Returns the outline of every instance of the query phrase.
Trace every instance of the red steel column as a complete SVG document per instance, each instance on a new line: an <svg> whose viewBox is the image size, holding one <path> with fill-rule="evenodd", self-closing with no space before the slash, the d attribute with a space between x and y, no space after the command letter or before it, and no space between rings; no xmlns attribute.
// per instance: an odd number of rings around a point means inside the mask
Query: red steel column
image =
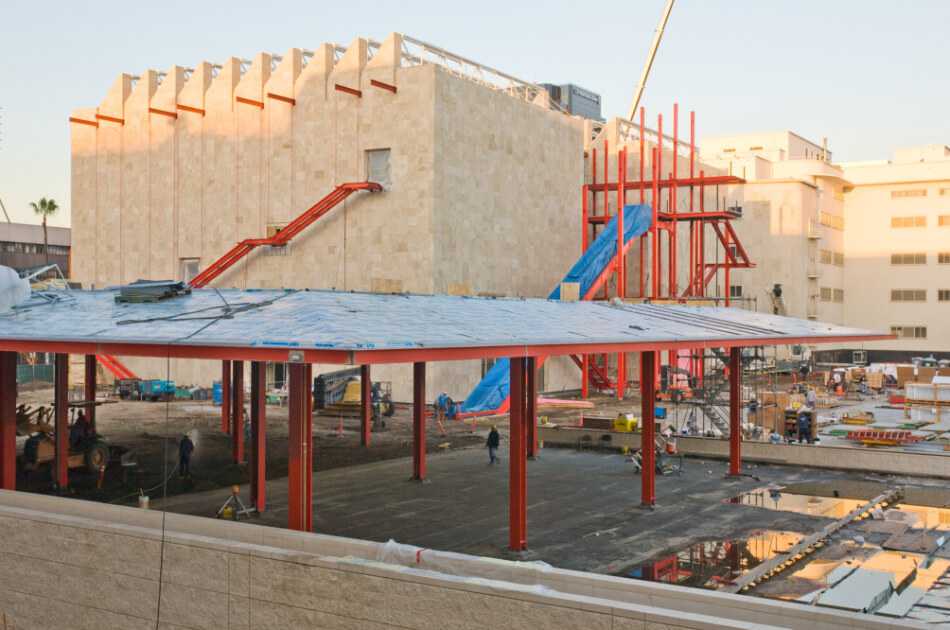
<svg viewBox="0 0 950 630"><path fill-rule="evenodd" d="M313 531L313 463L314 459L313 446L313 387L312 364L305 364L303 378L304 382L305 432L305 459L306 473L303 477L307 504L304 514L306 531Z"/></svg>
<svg viewBox="0 0 950 630"><path fill-rule="evenodd" d="M360 418L361 424L360 426L361 446L368 447L370 444L370 440L372 416L372 394L371 371L369 365L362 365L360 382L361 384L361 414Z"/></svg>
<svg viewBox="0 0 950 630"><path fill-rule="evenodd" d="M234 463L244 463L244 361L232 361L232 425L231 429L232 439L232 450Z"/></svg>
<svg viewBox="0 0 950 630"><path fill-rule="evenodd" d="M223 433L230 433L230 423L231 419L230 415L231 403L231 361L227 360L222 360L222 387L221 428Z"/></svg>
<svg viewBox="0 0 950 630"><path fill-rule="evenodd" d="M740 474L741 464L741 396L740 388L741 382L741 348L734 347L730 349L729 367L730 371L730 455L729 476L736 476Z"/></svg>
<svg viewBox="0 0 950 630"><path fill-rule="evenodd" d="M509 463L509 546L511 550L520 551L526 549L526 466L527 448L525 396L525 359L512 357L510 361L510 385L509 440L510 444Z"/></svg>
<svg viewBox="0 0 950 630"><path fill-rule="evenodd" d="M259 514L266 510L266 364L255 360L251 365L251 499Z"/></svg>
<svg viewBox="0 0 950 630"><path fill-rule="evenodd" d="M17 352L0 352L0 489L9 490L16 490L16 412L17 390L16 374L17 370Z"/></svg>
<svg viewBox="0 0 950 630"><path fill-rule="evenodd" d="M288 471L288 528L300 531L310 531L308 525L312 520L312 495L310 491L312 475L312 441L310 440L312 419L311 409L308 405L310 384L308 379L309 365L294 363L288 365L289 379L288 418L288 444L289 448Z"/></svg>
<svg viewBox="0 0 950 630"><path fill-rule="evenodd" d="M641 436L642 483L641 496L641 506L652 507L655 503L655 372L657 356L657 351L642 351L641 356L641 395L642 399L641 420L642 425Z"/></svg>
<svg viewBox="0 0 950 630"><path fill-rule="evenodd" d="M424 481L426 474L426 436L425 417L426 405L425 401L426 383L426 363L417 361L413 366L413 476L414 480Z"/></svg>
<svg viewBox="0 0 950 630"><path fill-rule="evenodd" d="M526 360L526 374L525 378L526 398L527 453L528 457L533 459L538 455L537 416L537 362L535 357L528 357Z"/></svg>
<svg viewBox="0 0 950 630"><path fill-rule="evenodd" d="M589 396L589 385L590 375L589 371L590 361L589 355L585 354L581 356L582 363L581 370L582 374L581 393L582 399L587 399Z"/></svg>
<svg viewBox="0 0 950 630"><path fill-rule="evenodd" d="M94 403L96 398L97 388L97 364L96 355L85 355L84 380L84 400ZM94 430L96 427L96 404L92 404L84 409L85 414Z"/></svg>
<svg viewBox="0 0 950 630"><path fill-rule="evenodd" d="M65 489L68 485L68 454L69 438L68 415L68 354L55 354L54 372L55 454L55 469L54 480L56 485L61 489Z"/></svg>

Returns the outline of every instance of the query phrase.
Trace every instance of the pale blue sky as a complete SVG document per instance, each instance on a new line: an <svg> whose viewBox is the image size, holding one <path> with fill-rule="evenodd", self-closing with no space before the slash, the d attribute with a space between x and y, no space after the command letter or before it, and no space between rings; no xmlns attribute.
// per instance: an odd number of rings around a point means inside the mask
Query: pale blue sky
<svg viewBox="0 0 950 630"><path fill-rule="evenodd" d="M53 196L65 210L53 223L68 224L69 188L69 111L75 107L97 105L118 73L220 60L232 55L248 57L259 51L281 52L290 47L313 47L324 41L347 43L355 36L381 37L398 30L532 81L573 82L604 95L604 115L625 115L664 0L517 3L493 0L372 2L362 0L201 2L193 0L65 2L6 0L0 7L0 197L15 220L32 220L26 203L42 196ZM950 0L882 1L862 0L678 0L643 100L652 119L659 107L668 113L675 99L684 111L697 110L699 136L789 128L815 141L827 135L836 160L887 159L895 146L950 142L950 34Z"/></svg>

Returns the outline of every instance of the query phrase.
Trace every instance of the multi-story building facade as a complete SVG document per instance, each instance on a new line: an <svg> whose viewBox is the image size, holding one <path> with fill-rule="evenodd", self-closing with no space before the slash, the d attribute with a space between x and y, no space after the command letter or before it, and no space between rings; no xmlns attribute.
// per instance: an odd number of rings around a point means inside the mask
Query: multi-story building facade
<svg viewBox="0 0 950 630"><path fill-rule="evenodd" d="M70 259L71 233L70 228L47 226L47 244L44 244L43 226L36 224L10 223L0 223L0 265L10 267L18 271L33 269L49 264L57 264L64 276L70 277Z"/></svg>

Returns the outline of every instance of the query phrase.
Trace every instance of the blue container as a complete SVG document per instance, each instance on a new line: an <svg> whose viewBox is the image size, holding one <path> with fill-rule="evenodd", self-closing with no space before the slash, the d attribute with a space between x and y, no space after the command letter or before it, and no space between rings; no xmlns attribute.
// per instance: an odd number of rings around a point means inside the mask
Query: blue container
<svg viewBox="0 0 950 630"><path fill-rule="evenodd" d="M222 385L221 381L213 381L212 392L212 398L214 406L218 406L222 405Z"/></svg>
<svg viewBox="0 0 950 630"><path fill-rule="evenodd" d="M667 419L667 409L664 407L655 407L655 419Z"/></svg>

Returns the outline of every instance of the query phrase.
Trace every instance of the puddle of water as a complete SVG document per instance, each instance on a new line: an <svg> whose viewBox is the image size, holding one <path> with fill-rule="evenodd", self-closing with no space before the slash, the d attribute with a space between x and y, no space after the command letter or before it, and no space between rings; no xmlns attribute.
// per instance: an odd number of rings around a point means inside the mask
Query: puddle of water
<svg viewBox="0 0 950 630"><path fill-rule="evenodd" d="M622 577L711 589L716 589L725 582L730 582L740 575L796 544L804 537L800 533L766 530L738 539L697 543L680 551L644 564L636 565L618 573Z"/></svg>

